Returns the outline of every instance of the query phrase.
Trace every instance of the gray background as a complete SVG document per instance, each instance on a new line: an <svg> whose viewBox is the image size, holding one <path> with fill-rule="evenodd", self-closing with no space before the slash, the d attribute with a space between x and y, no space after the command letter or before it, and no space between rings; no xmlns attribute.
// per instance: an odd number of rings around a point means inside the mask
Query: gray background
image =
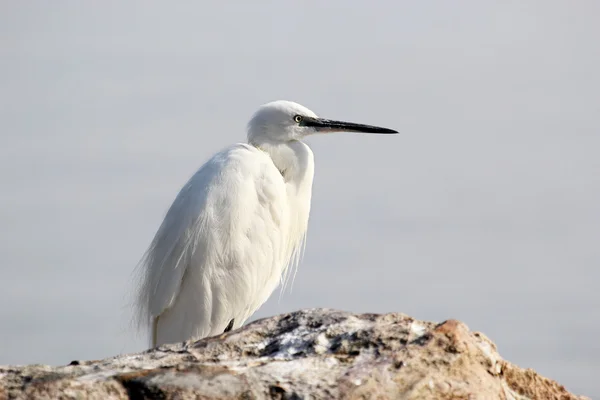
<svg viewBox="0 0 600 400"><path fill-rule="evenodd" d="M342 134L310 138L317 165L307 251L291 293L275 294L254 318L310 307L328 307L360 312L404 312L427 321L457 318L493 338L505 358L556 379L575 392L598 397L600 315L597 288L600 277L600 76L600 1L485 2L365 2L343 0L323 2L88 2L2 2L0 6L1 57L0 156L0 364L37 362L59 364L145 349L145 339L130 330L128 301L133 270L179 188L209 156L226 145L245 139L245 124L259 104L280 98L298 101L323 116L392 127L402 132L394 137Z"/></svg>

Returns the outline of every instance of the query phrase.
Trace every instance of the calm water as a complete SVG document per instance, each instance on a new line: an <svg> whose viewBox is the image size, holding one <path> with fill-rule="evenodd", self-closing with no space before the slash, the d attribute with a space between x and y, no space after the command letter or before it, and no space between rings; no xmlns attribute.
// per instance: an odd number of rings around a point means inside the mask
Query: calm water
<svg viewBox="0 0 600 400"><path fill-rule="evenodd" d="M506 359L555 379L577 393L600 397L596 381L600 373L600 348L594 344L600 333L600 268L600 83L599 4L534 2L492 6L469 0L460 7L445 2L366 5L335 1L288 4L259 1L245 6L196 2L188 7L145 3L5 3L1 5L0 195L0 363L67 363L74 359L98 358L145 349L145 339L129 330L128 298L133 270L180 186L209 156L227 144L245 139L245 122L259 104L281 98L298 101L323 116L389 126L403 133L394 137L342 134L310 138L317 165L307 251L291 293L275 294L255 318L310 307L327 307L359 312L403 312L427 321L457 318L493 339Z"/></svg>

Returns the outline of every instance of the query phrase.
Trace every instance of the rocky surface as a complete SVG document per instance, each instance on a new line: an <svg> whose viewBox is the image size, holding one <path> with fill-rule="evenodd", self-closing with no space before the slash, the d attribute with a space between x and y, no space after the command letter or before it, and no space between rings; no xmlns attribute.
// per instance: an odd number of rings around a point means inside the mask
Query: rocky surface
<svg viewBox="0 0 600 400"><path fill-rule="evenodd" d="M502 359L493 343L481 333L472 332L461 322L449 320L439 324L419 321L402 314L353 314L331 310L313 309L264 319L218 337L163 346L143 353L124 355L98 361L75 361L68 366L54 367L37 365L0 367L0 399L259 399L263 398L284 399L505 399L586 399L569 393L561 385L530 370L524 370Z"/></svg>

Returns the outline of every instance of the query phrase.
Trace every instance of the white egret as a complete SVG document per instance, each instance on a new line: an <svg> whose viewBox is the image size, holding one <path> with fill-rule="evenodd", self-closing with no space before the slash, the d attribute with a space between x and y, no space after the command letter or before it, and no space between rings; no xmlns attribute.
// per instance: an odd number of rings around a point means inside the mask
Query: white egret
<svg viewBox="0 0 600 400"><path fill-rule="evenodd" d="M301 139L310 134L339 131L391 134L398 131L379 127L320 118L307 108L291 101L277 101L262 105L247 124L247 143L235 144L214 155L193 175L177 195L140 264L141 282L137 296L137 320L150 329L152 346L216 335L241 326L269 297L281 281L284 285L292 268L297 268L305 241L309 217L314 169L313 153Z"/></svg>

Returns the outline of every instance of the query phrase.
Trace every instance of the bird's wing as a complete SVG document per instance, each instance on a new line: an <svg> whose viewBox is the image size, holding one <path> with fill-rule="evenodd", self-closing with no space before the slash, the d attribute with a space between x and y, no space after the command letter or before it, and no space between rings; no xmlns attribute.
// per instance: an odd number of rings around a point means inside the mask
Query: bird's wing
<svg viewBox="0 0 600 400"><path fill-rule="evenodd" d="M180 295L185 297L185 302L196 303L195 314L211 311L213 315L196 316L186 315L186 325L228 325L231 313L248 314L248 309L240 312L240 308L252 307L247 298L267 283L264 276L255 276L255 270L264 271L269 278L278 272L273 270L275 264L286 264L282 240L275 229L286 223L284 209L285 187L282 177L265 154L251 146L237 145L217 154L201 167L182 189L168 211L143 260L142 286L139 291L138 304L139 323L151 322L172 307ZM192 288L182 287L183 278L191 282Z"/></svg>
<svg viewBox="0 0 600 400"><path fill-rule="evenodd" d="M217 170L209 161L200 168L188 181L180 191L172 204L154 237L141 262L138 272L143 275L140 280L141 285L138 291L137 307L138 315L138 321L140 325L150 322L173 304L178 293L185 273L188 266L193 246L191 233L205 204L210 182L214 179Z"/></svg>

